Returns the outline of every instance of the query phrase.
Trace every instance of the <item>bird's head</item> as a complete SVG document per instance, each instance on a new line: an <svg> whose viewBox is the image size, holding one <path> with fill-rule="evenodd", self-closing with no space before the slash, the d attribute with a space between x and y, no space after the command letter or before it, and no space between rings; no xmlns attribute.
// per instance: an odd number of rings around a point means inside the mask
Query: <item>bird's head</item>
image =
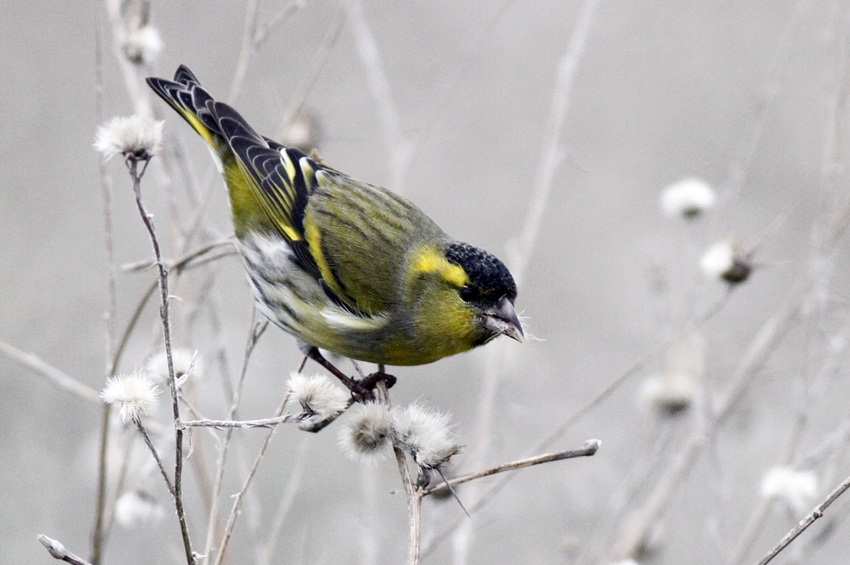
<svg viewBox="0 0 850 565"><path fill-rule="evenodd" d="M429 335L436 344L457 349L446 354L461 352L486 343L503 334L518 341L523 341L524 334L514 307L517 291L513 278L505 265L491 253L464 243L450 240L422 245L409 264L409 289L413 295L417 333Z"/></svg>

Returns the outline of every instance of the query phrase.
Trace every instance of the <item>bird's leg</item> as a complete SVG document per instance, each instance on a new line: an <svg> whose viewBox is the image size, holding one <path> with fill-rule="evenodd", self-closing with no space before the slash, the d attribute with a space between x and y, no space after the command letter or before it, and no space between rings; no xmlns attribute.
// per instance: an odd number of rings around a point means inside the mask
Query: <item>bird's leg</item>
<svg viewBox="0 0 850 565"><path fill-rule="evenodd" d="M339 379L346 388L348 388L356 400L374 400L373 390L379 381L385 381L388 388L395 384L396 378L381 372L374 373L360 380L354 379L346 375L324 357L316 346L309 346L305 352L308 357L319 364Z"/></svg>

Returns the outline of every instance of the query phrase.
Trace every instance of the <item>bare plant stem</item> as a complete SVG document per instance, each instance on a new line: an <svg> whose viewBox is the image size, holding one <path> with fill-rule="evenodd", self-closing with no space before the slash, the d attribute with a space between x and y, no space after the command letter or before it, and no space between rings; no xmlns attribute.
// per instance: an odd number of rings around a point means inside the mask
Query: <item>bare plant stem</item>
<svg viewBox="0 0 850 565"><path fill-rule="evenodd" d="M393 449L407 499L409 523L408 538L408 565L416 565L420 562L421 530L421 502L424 491L412 477L405 453L402 449L393 444ZM381 381L376 388L378 401L390 407L390 399L388 390L385 382ZM379 364L379 371L383 373L385 369L384 364Z"/></svg>
<svg viewBox="0 0 850 565"><path fill-rule="evenodd" d="M287 477L286 488L281 495L280 502L272 520L267 530L268 537L258 550L258 565L267 565L271 563L272 554L277 546L284 523L296 499L296 495L301 491L302 479L308 467L307 465L296 465L291 474ZM309 438L305 437L301 442L297 451L294 455L294 461L305 461L304 456L306 452Z"/></svg>
<svg viewBox="0 0 850 565"><path fill-rule="evenodd" d="M115 480L115 485L112 496L105 506L105 513L103 531L103 539L108 540L110 535L111 529L114 523L116 502L123 490L126 481L130 459L134 444L133 435L128 433L124 435L119 455L120 469Z"/></svg>
<svg viewBox="0 0 850 565"><path fill-rule="evenodd" d="M101 400L98 392L49 364L34 354L23 351L5 342L0 341L0 354L8 359L46 379L60 388L84 400L100 404Z"/></svg>
<svg viewBox="0 0 850 565"><path fill-rule="evenodd" d="M168 271L162 260L161 253L158 240L156 236L152 218L147 212L141 199L141 178L144 174L149 161L145 161L140 171L138 167L139 163L138 159L128 158L127 162L133 182L134 191L139 212L150 238L159 275L160 299L160 315L169 376L169 388L171 392L173 420L175 428L175 465L173 489L176 509L181 531L186 559L189 565L194 565L195 560L191 545L182 498L183 440L183 431L180 425L180 417L176 375L174 369L171 342L171 334L169 314Z"/></svg>
<svg viewBox="0 0 850 565"><path fill-rule="evenodd" d="M447 485L454 486L482 478L506 472L551 462L580 457L587 457L595 455L601 445L601 440L592 439L586 441L582 448L575 449L552 453L544 454L499 465L455 478L443 483L424 489L421 495L426 496L438 491L445 489Z"/></svg>
<svg viewBox="0 0 850 565"><path fill-rule="evenodd" d="M46 536L47 535L40 534L37 538L40 543L45 547L51 556L55 559L76 565L92 565L92 564L72 553L68 551L62 543Z"/></svg>
<svg viewBox="0 0 850 565"><path fill-rule="evenodd" d="M186 421L179 424L181 429L186 429L198 427L210 427L220 429L230 429L273 428L280 424L285 424L300 423L304 421L303 414L287 414L279 416L268 418L252 420L213 420L209 419Z"/></svg>
<svg viewBox="0 0 850 565"><path fill-rule="evenodd" d="M758 565L766 565L791 543L795 539L818 519L823 517L825 510L841 495L850 488L850 477L847 477L818 505L804 518L782 538L779 543L766 554L758 563Z"/></svg>
<svg viewBox="0 0 850 565"><path fill-rule="evenodd" d="M234 497L233 505L221 540L215 556L215 565L220 565L223 559L237 519L239 515L242 502L259 466L259 464L265 453L277 428L273 427L268 432L256 456L239 492ZM289 398L289 393L285 394L276 411L275 416L279 416L283 413Z"/></svg>
<svg viewBox="0 0 850 565"><path fill-rule="evenodd" d="M377 42L369 27L364 14L363 3L359 0L352 0L348 10L349 22L355 37L356 48L363 64L370 90L376 102L375 106L379 119L390 168L389 173L389 184L396 193L403 193L406 177L415 149L413 142L405 138L401 133L399 111L393 99L389 81Z"/></svg>
<svg viewBox="0 0 850 565"><path fill-rule="evenodd" d="M517 284L521 284L534 250L552 189L554 178L564 154L561 139L563 126L566 119L575 76L583 56L600 0L584 0L567 46L558 64L556 84L553 91L548 128L543 138L541 153L527 211L519 234L508 243L507 257L509 266ZM501 351L495 350L488 358L483 375L482 389L479 395L478 412L474 446L490 445L489 437L494 417L494 408L503 367ZM456 555L460 556L459 563L465 562L471 542L474 525L470 520L455 528L453 537ZM471 464L476 467L482 463L482 452L480 446L478 451L470 454ZM476 488L473 497L479 498Z"/></svg>
<svg viewBox="0 0 850 565"><path fill-rule="evenodd" d="M103 161L100 161L98 167L104 227L104 241L107 264L107 301L105 314L106 334L106 377L111 376L115 369L111 364L114 357L115 345L115 317L117 309L117 299L114 252L114 232L112 222L111 204L112 200L111 183ZM112 407L108 404L103 404L101 411L101 421L95 518L91 543L91 559L95 565L99 565L101 561L106 537L104 527L105 507L107 496L107 464L109 433L110 428L109 423ZM97 0L95 8L95 118L98 124L103 122L103 26L104 8L101 2Z"/></svg>
<svg viewBox="0 0 850 565"><path fill-rule="evenodd" d="M240 50L236 68L228 97L228 101L232 104L236 102L241 93L252 57L269 37L272 31L297 11L302 8L304 4L303 0L296 0L282 9L269 19L263 27L259 26L258 16L259 0L248 0Z"/></svg>
<svg viewBox="0 0 850 565"><path fill-rule="evenodd" d="M259 49L268 38L273 30L282 24L292 15L299 10L303 8L305 4L305 0L294 0L289 4L280 9L279 11L268 19L263 27L257 27L254 39L255 47Z"/></svg>
<svg viewBox="0 0 850 565"><path fill-rule="evenodd" d="M346 12L344 8L340 6L325 35L323 42L314 56L311 65L310 72L306 74L284 112L277 133L277 137L282 137L295 118L302 110L309 94L325 67L342 30Z"/></svg>
<svg viewBox="0 0 850 565"><path fill-rule="evenodd" d="M91 558L94 565L98 565L101 563L105 541L104 530L105 526L104 522L107 496L107 464L109 433L111 412L111 405L105 404L101 412L101 418L100 441L98 453L98 472L95 520L92 536L92 543Z"/></svg>
<svg viewBox="0 0 850 565"><path fill-rule="evenodd" d="M237 65L229 94L227 99L232 105L236 102L241 92L250 62L252 56L256 49L255 36L256 34L259 0L248 0L241 44Z"/></svg>
<svg viewBox="0 0 850 565"><path fill-rule="evenodd" d="M216 467L216 476L211 498L212 503L210 508L204 554L209 555L211 551L219 518L219 499L224 477L224 472L232 436L232 429L229 429L222 443ZM238 409L250 359L253 352L260 338L268 327L268 321L259 324L255 322L256 310L252 309L251 325L248 339L246 343L242 366L238 382L235 388L229 392L231 404L228 413L228 419L232 420Z"/></svg>
<svg viewBox="0 0 850 565"><path fill-rule="evenodd" d="M165 469L162 461L146 430L140 420L135 420L135 424L142 436L146 445L150 451L157 465L169 491L174 498L176 496L175 489Z"/></svg>

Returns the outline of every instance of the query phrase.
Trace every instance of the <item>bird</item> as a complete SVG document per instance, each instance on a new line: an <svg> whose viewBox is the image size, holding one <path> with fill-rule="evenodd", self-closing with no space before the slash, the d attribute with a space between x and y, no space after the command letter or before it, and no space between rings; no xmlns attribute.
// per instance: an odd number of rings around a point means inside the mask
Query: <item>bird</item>
<svg viewBox="0 0 850 565"><path fill-rule="evenodd" d="M189 68L181 64L172 80L149 77L146 83L209 144L228 189L236 240L258 310L273 323L295 337L302 352L341 379L352 391L366 394L355 379L348 377L327 360L321 350L354 360L375 363L380 367L422 365L481 346L502 335L523 342L524 332L514 307L518 288L508 268L494 254L448 236L428 215L410 201L386 189L357 180L292 147L286 147L258 133L233 107L212 97Z"/></svg>

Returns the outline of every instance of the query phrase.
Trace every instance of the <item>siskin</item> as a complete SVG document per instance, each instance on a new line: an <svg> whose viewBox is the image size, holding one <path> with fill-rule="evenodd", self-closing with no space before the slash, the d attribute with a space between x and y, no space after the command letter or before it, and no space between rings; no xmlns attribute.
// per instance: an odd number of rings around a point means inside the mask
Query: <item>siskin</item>
<svg viewBox="0 0 850 565"><path fill-rule="evenodd" d="M344 377L323 358L318 348L357 360L390 365L420 365L472 349L504 334L521 342L524 333L515 311L516 285L506 266L491 253L448 237L420 208L392 192L356 180L299 152L260 135L231 107L212 98L186 66L179 66L173 81L148 77L148 85L195 129L218 157L229 192L235 233L257 306L266 317L299 340L301 350L345 381Z"/></svg>

